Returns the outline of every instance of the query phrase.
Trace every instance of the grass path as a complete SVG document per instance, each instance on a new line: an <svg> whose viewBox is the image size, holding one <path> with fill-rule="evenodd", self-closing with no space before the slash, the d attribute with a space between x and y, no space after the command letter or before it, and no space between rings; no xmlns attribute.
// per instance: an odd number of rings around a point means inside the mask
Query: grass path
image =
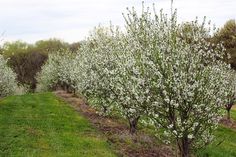
<svg viewBox="0 0 236 157"><path fill-rule="evenodd" d="M231 118L236 121L236 108L233 108L231 111ZM234 106L236 106L235 104Z"/></svg>
<svg viewBox="0 0 236 157"><path fill-rule="evenodd" d="M5 98L0 101L0 156L22 156L26 157L30 156L45 157L50 157L54 156L59 157L73 156L86 157L114 157L115 155L103 136L95 130L87 120L81 116L65 103L59 100L51 93L42 93L40 94L29 94L21 96L12 96Z"/></svg>
<svg viewBox="0 0 236 157"><path fill-rule="evenodd" d="M67 104L59 99L52 93L41 93L37 94L28 94L21 96L11 96L0 100L0 157L11 156L18 157L63 157L116 157L114 152L103 135L94 128L87 119L83 118L80 114ZM236 157L236 130L220 126L215 133L216 138L214 142L205 148L197 152L194 156L205 157ZM231 113L232 119L236 120L236 108Z"/></svg>
<svg viewBox="0 0 236 157"><path fill-rule="evenodd" d="M226 127L222 125L216 130L215 134L215 139L213 143L209 145L204 149L200 150L197 154L197 156L202 157L236 157L236 130L231 128ZM236 120L236 108L234 107L231 111L231 117L235 122Z"/></svg>

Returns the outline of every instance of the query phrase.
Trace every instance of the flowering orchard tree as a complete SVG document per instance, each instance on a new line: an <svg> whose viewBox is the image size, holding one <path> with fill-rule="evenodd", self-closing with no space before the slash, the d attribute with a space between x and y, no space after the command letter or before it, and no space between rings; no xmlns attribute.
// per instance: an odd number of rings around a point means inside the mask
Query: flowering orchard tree
<svg viewBox="0 0 236 157"><path fill-rule="evenodd" d="M7 62L1 54L0 56L0 97L8 96L9 95L14 94L17 87L18 86L16 80L16 75L12 70L9 66L8 68Z"/></svg>
<svg viewBox="0 0 236 157"><path fill-rule="evenodd" d="M140 57L138 52L132 50L135 49L130 41L126 39L126 42L120 42L116 47L119 53L115 62L117 67L113 73L115 74L112 78L111 87L113 94L112 96L117 103L124 117L126 117L129 121L130 129L130 133L135 133L138 121L141 116L145 114L145 110L150 99L148 87L146 83L146 79L144 73L146 72L141 62L139 57Z"/></svg>
<svg viewBox="0 0 236 157"><path fill-rule="evenodd" d="M113 52L112 47L113 38L111 33L108 28L103 27L99 27L95 28L88 38L85 44L81 46L81 50L77 56L78 64L80 72L77 83L77 88L82 94L86 96L93 106L99 110L105 115L108 115L113 108L114 104L110 98L111 91L110 84L110 78L111 80L110 72L112 69L112 58L109 58L110 54L108 54Z"/></svg>
<svg viewBox="0 0 236 157"><path fill-rule="evenodd" d="M64 51L66 52L61 53L58 61L59 65L58 68L59 86L63 87L64 89L65 90L70 93L73 92L75 95L76 85L76 78L78 74L77 69L77 60L75 60L75 55L73 54L69 51Z"/></svg>
<svg viewBox="0 0 236 157"><path fill-rule="evenodd" d="M212 132L216 127L221 116L222 107L230 102L235 94L235 90L233 81L234 75L227 64L223 62L224 56L222 45L212 45L209 41L211 31L210 26L206 25L204 21L201 25L197 20L184 25L178 24L176 12L173 13L170 18L160 10L160 14L144 9L139 16L133 7L124 17L126 22L124 33L112 26L109 28L99 27L95 29L82 47L79 53L75 56L70 56L58 54L52 55L42 69L42 71L38 76L39 83L46 88L53 88L56 84L65 85L83 94L89 99L94 101L96 108L108 114L112 114L111 110L116 109L124 117L129 121L131 133L135 133L138 121L141 116L145 116L145 123L153 125L158 129L162 128L166 142L175 141L182 157L189 157L191 150L201 147L208 143L212 140Z"/></svg>
<svg viewBox="0 0 236 157"><path fill-rule="evenodd" d="M227 103L227 96L232 94L234 91L228 89L232 84L230 77L229 66L223 62L223 54L221 45L213 46L207 40L210 36L210 29L206 29L206 24L198 25L197 21L190 23L190 27L195 29L184 30L177 23L177 19L176 12L169 18L161 11L159 16L154 12L153 16L148 9L139 16L133 8L126 17L126 28L128 33L141 47L143 50L142 64L144 62L151 81L144 82L150 87L149 95L152 103L147 107L148 111L148 116L150 119L150 123L154 124L157 128L163 128L166 141L171 141L175 140L179 149L181 156L186 157L190 156L190 150L196 148L200 147L212 140L212 132L216 127L221 116L221 110L223 105ZM188 41L186 37L191 37L191 42ZM181 35L185 36L182 39ZM191 36L188 35L190 32Z"/></svg>
<svg viewBox="0 0 236 157"><path fill-rule="evenodd" d="M99 98L99 101L97 101L97 107L99 107L106 111L114 108L119 111L119 113L129 121L130 127L130 133L135 133L138 121L141 115L143 115L145 111L143 107L148 97L148 91L144 90L145 86L144 81L141 74L142 67L139 58L138 60L139 55L135 53L132 41L129 41L130 38L121 32L118 28L116 30L112 25L110 28L106 28L100 27L96 28L89 38L86 45L82 46L82 52L79 53L79 55L83 54L87 54L86 58L87 62L86 64L89 65L87 72L90 75L86 78L91 86L87 88L86 92L95 97ZM82 57L77 57L83 60Z"/></svg>
<svg viewBox="0 0 236 157"><path fill-rule="evenodd" d="M57 52L50 54L49 55L47 62L42 67L42 69L40 73L39 72L37 76L38 86L38 90L46 91L49 90L54 89L57 87L62 87L67 91L76 89L75 88L75 84L74 67L76 67L75 58L72 53L65 51L67 52Z"/></svg>
<svg viewBox="0 0 236 157"><path fill-rule="evenodd" d="M40 91L45 91L50 90L54 88L57 83L58 85L59 80L58 71L59 61L60 55L54 54L49 54L47 62L42 66L42 68L41 72L37 74L37 82L38 82L37 86L37 90Z"/></svg>
<svg viewBox="0 0 236 157"><path fill-rule="evenodd" d="M143 41L137 41L130 33L126 33L116 45L116 52L120 52L117 55L116 63L117 69L113 72L116 74L112 79L112 89L115 94L115 98L117 102L122 109L125 117L128 117L130 126L130 132L133 133L136 131L137 124L140 117L146 115L148 111L148 109L151 104L150 85L150 75L147 64L145 60L145 55L143 50L145 43L140 43ZM143 36L142 39L145 40ZM137 36L140 34L136 34Z"/></svg>

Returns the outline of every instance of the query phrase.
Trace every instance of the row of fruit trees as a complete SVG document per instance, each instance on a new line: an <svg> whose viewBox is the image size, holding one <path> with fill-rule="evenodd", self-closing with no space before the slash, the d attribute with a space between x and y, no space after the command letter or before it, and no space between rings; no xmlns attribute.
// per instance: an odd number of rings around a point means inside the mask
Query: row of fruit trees
<svg viewBox="0 0 236 157"><path fill-rule="evenodd" d="M235 91L234 79L235 75L228 64L224 62L225 57L224 49L221 44L212 44L210 40L213 29L204 20L201 24L197 20L179 25L177 21L177 15L175 11L169 18L163 11L158 12L143 8L142 14L138 14L133 7L132 9L128 9L127 14L124 14L125 26L121 29L112 25L108 28L99 26L94 29L84 43L77 54L73 54L69 52L60 52L50 54L48 60L37 77L39 90L47 90L54 89L58 86L66 87L69 90L76 92L93 101L94 106L102 113L106 115L111 115L115 112L119 112L130 123L130 133L134 134L137 128L137 124L140 123L153 126L158 134L162 135L165 142L170 143L176 143L180 153L184 157L190 156L191 151L208 144L213 138L212 132L217 126L222 114L222 107L232 101L234 97Z"/></svg>

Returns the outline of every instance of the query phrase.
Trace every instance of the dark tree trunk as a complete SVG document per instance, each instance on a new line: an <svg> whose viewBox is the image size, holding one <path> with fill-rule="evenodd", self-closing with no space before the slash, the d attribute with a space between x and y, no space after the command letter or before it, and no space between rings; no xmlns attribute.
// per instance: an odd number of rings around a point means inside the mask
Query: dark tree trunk
<svg viewBox="0 0 236 157"><path fill-rule="evenodd" d="M72 93L70 91L70 88L68 84L66 84L66 90L68 93Z"/></svg>
<svg viewBox="0 0 236 157"><path fill-rule="evenodd" d="M189 145L189 141L186 135L185 137L184 137L178 141L178 145L180 153L180 156L183 157L190 157L190 149L189 151L190 148L189 147L190 143Z"/></svg>
<svg viewBox="0 0 236 157"><path fill-rule="evenodd" d="M139 121L140 116L136 117L132 119L129 119L130 131L129 129L130 133L131 134L135 134L137 129L138 119Z"/></svg>
<svg viewBox="0 0 236 157"><path fill-rule="evenodd" d="M227 112L227 119L230 120L230 111L233 105L233 101L232 103L230 103L226 105L225 104L225 108Z"/></svg>
<svg viewBox="0 0 236 157"><path fill-rule="evenodd" d="M230 110L227 110L227 119L230 120Z"/></svg>
<svg viewBox="0 0 236 157"><path fill-rule="evenodd" d="M66 91L67 91L67 88L65 83L62 83L63 90Z"/></svg>

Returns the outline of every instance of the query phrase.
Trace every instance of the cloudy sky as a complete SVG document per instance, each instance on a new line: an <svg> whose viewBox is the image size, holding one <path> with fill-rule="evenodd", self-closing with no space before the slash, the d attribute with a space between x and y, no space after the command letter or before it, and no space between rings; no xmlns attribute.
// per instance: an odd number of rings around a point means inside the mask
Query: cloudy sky
<svg viewBox="0 0 236 157"><path fill-rule="evenodd" d="M139 11L143 0L0 0L0 33L3 34L1 38L5 41L20 40L32 43L38 40L51 38L55 37L71 43L84 39L91 29L99 24L109 25L110 20L114 24L123 26L124 22L122 12L126 13L126 7L130 7L134 6ZM197 15L201 20L205 15L209 21L210 20L218 27L222 26L227 20L236 18L236 0L174 0L174 7L178 9L178 15L179 21L183 21L194 20ZM169 14L170 12L170 0L144 0L146 6L151 6L154 2L158 10L162 8Z"/></svg>

